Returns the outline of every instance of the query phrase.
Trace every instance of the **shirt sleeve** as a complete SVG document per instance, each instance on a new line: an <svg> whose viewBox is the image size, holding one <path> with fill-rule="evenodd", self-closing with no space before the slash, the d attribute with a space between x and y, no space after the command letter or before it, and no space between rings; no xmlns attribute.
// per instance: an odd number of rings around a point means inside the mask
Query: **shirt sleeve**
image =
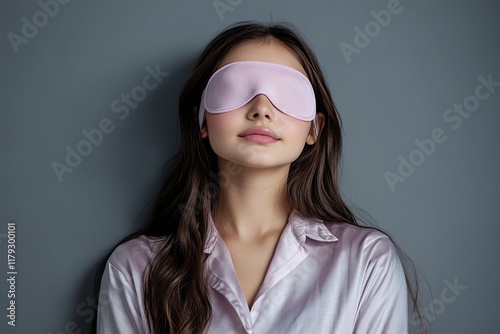
<svg viewBox="0 0 500 334"><path fill-rule="evenodd" d="M147 334L146 330L142 324L140 313L140 307L137 296L130 282L123 273L118 270L115 266L108 262L102 277L99 298L97 316L97 334Z"/></svg>
<svg viewBox="0 0 500 334"><path fill-rule="evenodd" d="M366 270L363 280L361 297L358 306L355 324L353 333L362 334L368 333L375 334L393 334L408 333L408 316L407 289L404 271L395 247L388 237L380 233L375 233L376 237L365 242L364 249L365 260L361 262L366 266Z"/></svg>

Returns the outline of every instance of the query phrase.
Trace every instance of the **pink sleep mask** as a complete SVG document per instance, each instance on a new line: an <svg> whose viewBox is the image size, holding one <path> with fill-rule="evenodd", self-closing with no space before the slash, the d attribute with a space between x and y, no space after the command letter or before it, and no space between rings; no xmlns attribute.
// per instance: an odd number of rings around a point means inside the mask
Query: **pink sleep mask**
<svg viewBox="0 0 500 334"><path fill-rule="evenodd" d="M259 94L265 94L276 108L286 114L299 120L308 121L314 120L316 115L316 102L313 88L307 77L299 71L291 67L279 64L257 61L238 61L226 65L217 70L210 78L202 94L199 111L199 123L201 129L205 116L204 111L214 114L229 112L243 106Z"/></svg>

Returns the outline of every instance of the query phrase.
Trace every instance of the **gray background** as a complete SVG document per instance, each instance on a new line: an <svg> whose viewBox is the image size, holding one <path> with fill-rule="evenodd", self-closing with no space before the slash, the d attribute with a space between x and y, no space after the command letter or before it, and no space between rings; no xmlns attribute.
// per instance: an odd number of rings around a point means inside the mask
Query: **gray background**
<svg viewBox="0 0 500 334"><path fill-rule="evenodd" d="M401 13L393 14L390 23L373 34L370 43L347 61L339 46L343 42L354 45L355 27L363 28L374 19L370 12L386 9L390 1L305 1L221 0L231 8L220 17L211 1L71 1L64 5L24 44L19 45L17 54L7 34L22 34L23 16L33 23L33 15L42 10L37 1L3 1L0 5L1 48L0 195L0 242L2 276L6 278L7 222L16 220L17 260L17 327L6 325L7 280L0 280L1 311L0 333L69 333L72 321L85 333L89 332L88 320L95 315L88 298L96 265L117 241L140 226L143 208L156 186L162 166L176 152L178 141L177 94L201 48L226 26L238 20L290 21L305 35L318 57L345 126L345 146L342 187L346 198L371 214L379 226L390 232L401 247L408 253L432 288L434 296L423 304L436 331L444 333L499 333L500 232L498 214L500 161L498 157L500 86L454 129L442 118L448 108L474 94L479 75L500 82L500 5L498 1L460 1L400 0ZM55 160L64 164L67 144L74 149L85 138L81 131L95 129L103 118L109 118L115 127L60 183L51 165ZM406 159L418 148L414 141L428 139L435 128L442 128L448 139L436 145L435 150L392 192L384 176L385 171L397 173L400 155ZM112 102L142 82L146 66L158 66L170 75L122 120L111 109ZM444 303L440 293L455 280L466 286L452 302ZM435 305L439 320L434 320L431 305Z"/></svg>

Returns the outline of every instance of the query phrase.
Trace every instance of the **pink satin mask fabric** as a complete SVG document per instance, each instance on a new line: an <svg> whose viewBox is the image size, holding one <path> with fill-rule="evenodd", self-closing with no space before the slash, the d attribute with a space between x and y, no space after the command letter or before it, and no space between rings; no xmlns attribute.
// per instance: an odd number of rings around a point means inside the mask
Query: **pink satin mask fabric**
<svg viewBox="0 0 500 334"><path fill-rule="evenodd" d="M315 120L316 112L316 102L313 88L307 77L299 71L291 67L275 63L256 61L240 61L227 64L216 71L210 78L202 95L199 111L199 123L201 129L205 116L205 111L214 114L229 112L243 106L259 94L265 94L275 107L280 111L294 118L305 121Z"/></svg>

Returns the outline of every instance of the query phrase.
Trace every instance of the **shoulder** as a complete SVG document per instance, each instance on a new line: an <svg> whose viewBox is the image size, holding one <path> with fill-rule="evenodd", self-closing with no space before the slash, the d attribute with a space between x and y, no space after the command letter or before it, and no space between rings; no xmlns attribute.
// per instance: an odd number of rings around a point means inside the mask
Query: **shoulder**
<svg viewBox="0 0 500 334"><path fill-rule="evenodd" d="M116 269L129 279L131 284L138 284L142 278L142 275L148 264L151 262L155 255L157 249L160 244L161 240L144 235L143 235L127 241L117 246L108 258L108 264Z"/></svg>
<svg viewBox="0 0 500 334"><path fill-rule="evenodd" d="M376 289L384 287L384 291L405 291L406 287L404 268L401 261L400 256L396 247L388 235L374 228L369 227L357 226L351 224L338 222L330 223L325 222L325 224L332 234L336 236L338 240L331 244L334 244L332 251L332 261L342 264L353 277L357 277L361 287L370 287Z"/></svg>
<svg viewBox="0 0 500 334"><path fill-rule="evenodd" d="M407 308L408 292L404 270L396 247L389 236L383 232L371 227L356 226L348 223L331 222L324 224L337 239L334 254L334 262L343 264L340 273L345 275L351 289L355 310L355 316L353 333L408 333L408 313Z"/></svg>
<svg viewBox="0 0 500 334"><path fill-rule="evenodd" d="M374 228L370 227L358 226L343 222L323 222L329 231L338 239L335 243L338 249L356 259L357 263L364 263L368 265L376 262L379 265L389 265L393 268L400 266L400 259L396 247L388 235Z"/></svg>
<svg viewBox="0 0 500 334"><path fill-rule="evenodd" d="M157 247L160 243L159 239L152 239L145 234L117 245L110 255L106 263L106 267L102 277L99 298L97 317L97 333L146 333L147 324L143 297L142 284L144 271L153 258Z"/></svg>

